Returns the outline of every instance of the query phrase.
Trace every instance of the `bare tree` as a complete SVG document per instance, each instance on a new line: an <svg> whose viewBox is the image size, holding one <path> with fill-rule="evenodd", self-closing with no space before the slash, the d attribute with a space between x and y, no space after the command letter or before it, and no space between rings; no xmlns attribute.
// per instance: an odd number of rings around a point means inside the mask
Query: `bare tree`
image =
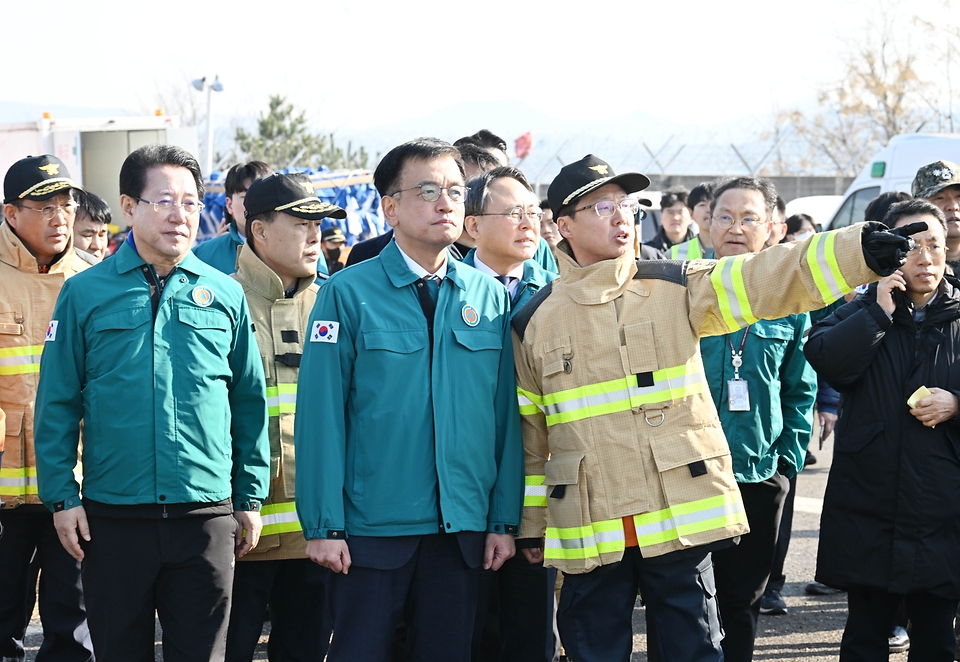
<svg viewBox="0 0 960 662"><path fill-rule="evenodd" d="M916 16L913 22L921 28L927 37L924 41L935 68L936 75L932 77L930 83L923 97L934 117L936 124L936 130L954 132L960 128L960 117L956 111L960 103L960 88L957 83L960 76L960 21L956 20L957 13L953 0L943 0L942 5L944 12L943 19L934 21Z"/></svg>

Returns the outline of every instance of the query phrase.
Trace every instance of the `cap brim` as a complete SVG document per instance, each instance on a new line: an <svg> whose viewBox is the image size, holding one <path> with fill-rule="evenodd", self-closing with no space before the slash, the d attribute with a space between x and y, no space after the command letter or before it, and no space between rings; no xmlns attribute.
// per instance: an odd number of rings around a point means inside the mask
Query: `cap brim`
<svg viewBox="0 0 960 662"><path fill-rule="evenodd" d="M589 193L610 184L615 184L621 187L627 195L643 190L650 186L650 181L645 175L638 173L624 173L608 178L598 179L583 187L563 202L563 206L572 204Z"/></svg>
<svg viewBox="0 0 960 662"><path fill-rule="evenodd" d="M954 181L950 181L943 184L926 188L914 196L916 198L926 199L952 186L960 186L960 182Z"/></svg>
<svg viewBox="0 0 960 662"><path fill-rule="evenodd" d="M66 189L73 189L84 190L69 178L58 178L56 179L48 179L32 187L20 195L18 199L27 199L39 201L45 201L62 191Z"/></svg>

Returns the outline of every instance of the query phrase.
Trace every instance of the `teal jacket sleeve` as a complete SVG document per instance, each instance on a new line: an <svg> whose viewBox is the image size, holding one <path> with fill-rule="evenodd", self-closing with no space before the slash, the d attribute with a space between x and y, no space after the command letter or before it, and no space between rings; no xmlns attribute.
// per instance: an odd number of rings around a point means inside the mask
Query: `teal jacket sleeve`
<svg viewBox="0 0 960 662"><path fill-rule="evenodd" d="M355 346L356 327L348 317L342 303L342 295L334 282L329 282L319 292L309 324L298 378L297 411L295 422L295 446L297 462L296 483L296 505L299 519L306 539L325 538L343 538L345 534L345 519L343 493L346 467L346 408L356 355ZM313 329L321 323L337 323L335 341L318 341L321 335Z"/></svg>
<svg viewBox="0 0 960 662"><path fill-rule="evenodd" d="M73 280L66 280L56 303L52 318L56 330L45 342L41 360L34 427L35 447L37 464L39 497L52 512L56 503L63 502L64 510L81 505L79 494L80 488L74 476L80 432L80 423L84 415L83 403L81 393L84 386L85 363L83 330L80 326L71 286Z"/></svg>
<svg viewBox="0 0 960 662"><path fill-rule="evenodd" d="M775 442L774 447L782 461L780 471L790 478L797 474L803 467L807 448L811 439L813 410L817 389L817 375L805 358L803 348L805 341L804 335L810 326L809 314L793 315L794 335L788 344L780 371L781 403L783 422L782 432Z"/></svg>
<svg viewBox="0 0 960 662"><path fill-rule="evenodd" d="M235 327L233 344L229 358L232 378L228 387L231 413L232 456L233 460L232 479L232 491L235 505L254 499L262 502L268 497L270 457L268 430L268 419L263 366L253 332L252 323L245 299L241 298L240 308Z"/></svg>
<svg viewBox="0 0 960 662"><path fill-rule="evenodd" d="M521 436L511 328L509 315L503 314L502 346L497 387L495 398L496 432L497 443L496 454L498 469L497 479L491 494L487 526L487 532L518 535L522 512L524 487L524 464L523 445Z"/></svg>

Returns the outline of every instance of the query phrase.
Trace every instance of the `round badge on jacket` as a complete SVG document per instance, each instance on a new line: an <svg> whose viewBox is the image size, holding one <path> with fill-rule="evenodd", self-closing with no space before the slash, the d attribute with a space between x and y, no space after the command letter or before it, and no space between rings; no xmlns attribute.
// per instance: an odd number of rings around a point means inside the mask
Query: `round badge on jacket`
<svg viewBox="0 0 960 662"><path fill-rule="evenodd" d="M209 287L203 285L199 285L192 289L191 295L192 299L198 306L207 307L213 303L215 298L214 294Z"/></svg>
<svg viewBox="0 0 960 662"><path fill-rule="evenodd" d="M462 309L462 316L463 320L468 326L473 327L477 326L479 322L479 315L476 309L472 306L468 304L465 304Z"/></svg>

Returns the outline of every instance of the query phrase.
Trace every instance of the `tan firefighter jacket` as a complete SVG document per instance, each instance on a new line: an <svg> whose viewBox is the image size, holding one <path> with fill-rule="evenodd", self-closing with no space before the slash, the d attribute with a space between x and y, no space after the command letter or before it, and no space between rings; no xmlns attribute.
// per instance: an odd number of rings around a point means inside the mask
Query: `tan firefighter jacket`
<svg viewBox="0 0 960 662"><path fill-rule="evenodd" d="M726 334L761 318L770 319L823 307L858 285L879 278L866 265L861 251L861 224L831 233L819 234L799 244L776 246L759 253L716 260L634 262L633 253L582 268L568 255L569 246L562 241L556 254L561 277L522 308L512 321L526 463L526 487L520 539L544 539L545 563L568 573L581 573L621 559L625 549L624 517L632 518L641 552L646 558L734 537L748 532L747 520L732 470L731 455L705 378L697 340L702 336Z"/></svg>
<svg viewBox="0 0 960 662"><path fill-rule="evenodd" d="M77 255L71 238L63 256L49 267L48 273L40 273L37 261L7 223L0 224L0 407L6 415L5 436L0 450L4 450L0 472L0 499L7 509L24 504L38 504L36 464L33 435L35 399L39 377L40 358L47 333L56 334L57 330L50 327L54 306L65 279L89 268L89 264Z"/></svg>
<svg viewBox="0 0 960 662"><path fill-rule="evenodd" d="M300 279L295 295L285 299L281 279L245 244L239 252L237 272L231 276L242 285L254 326L254 331L264 368L269 419L269 431L271 466L271 479L269 496L261 509L263 526L259 545L241 560L268 560L306 558L306 544L295 508L295 462L294 429L298 373L305 333L319 287L310 278Z"/></svg>

